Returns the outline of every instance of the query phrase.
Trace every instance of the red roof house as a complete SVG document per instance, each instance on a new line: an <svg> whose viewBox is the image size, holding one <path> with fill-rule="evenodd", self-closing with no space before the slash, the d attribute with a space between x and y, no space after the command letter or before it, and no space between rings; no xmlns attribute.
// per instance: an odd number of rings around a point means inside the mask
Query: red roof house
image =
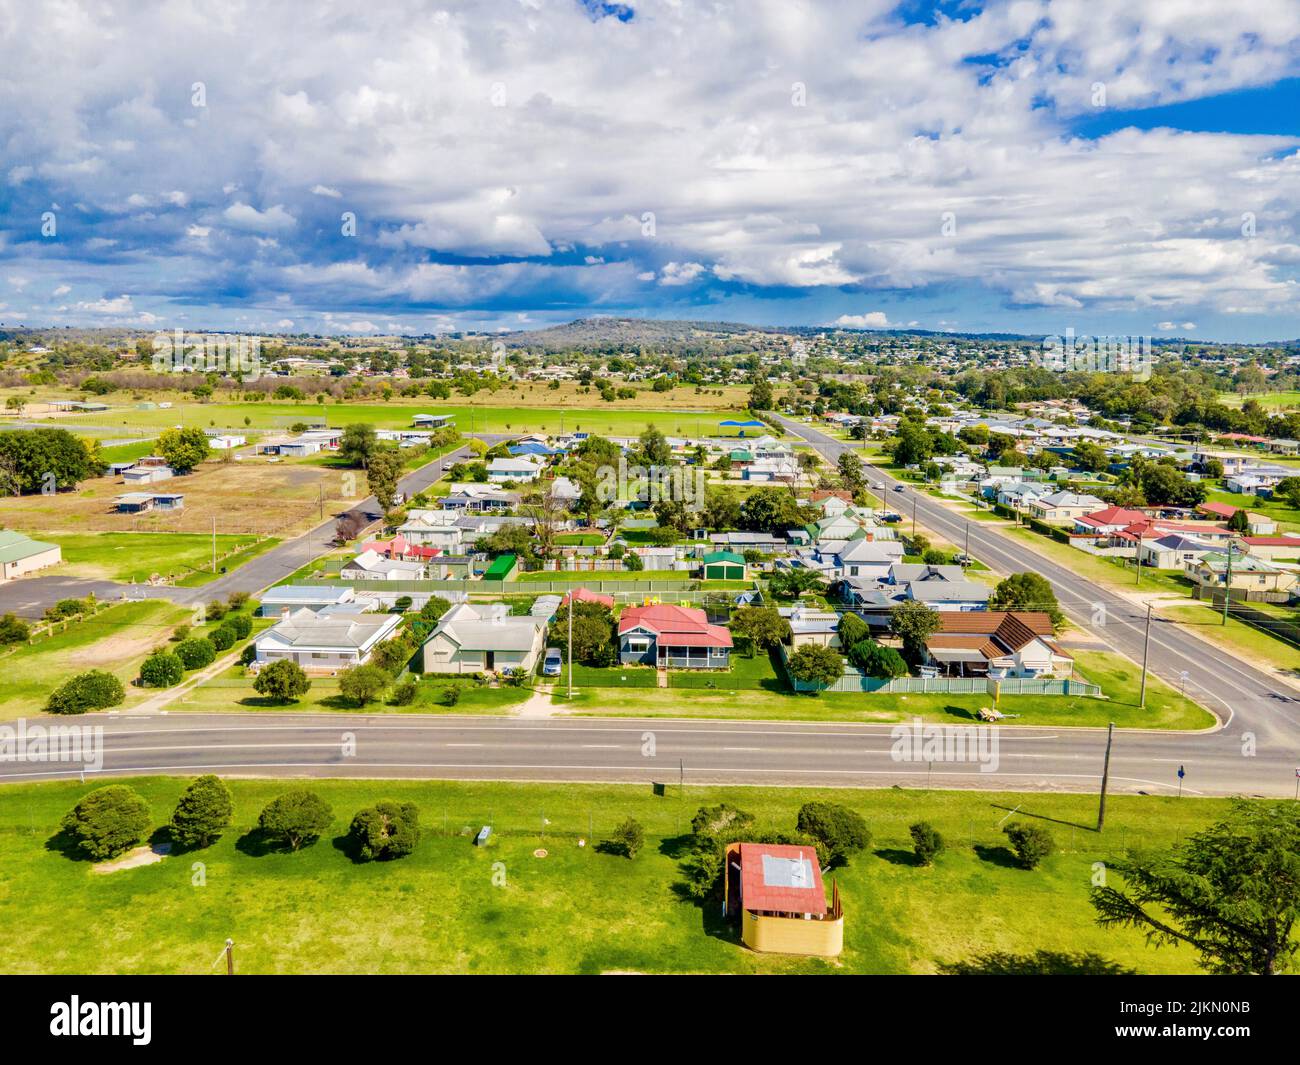
<svg viewBox="0 0 1300 1065"><path fill-rule="evenodd" d="M843 910L837 885L828 906L816 849L810 846L782 845L743 842L730 844L726 850L725 911L729 917L740 916L742 941L752 949L763 952L836 956L841 952L843 940Z"/></svg>
<svg viewBox="0 0 1300 1065"><path fill-rule="evenodd" d="M584 602L595 603L612 610L615 604L614 597L591 592L587 587L582 586L565 594L561 602L561 607L567 606L572 599L580 603Z"/></svg>
<svg viewBox="0 0 1300 1065"><path fill-rule="evenodd" d="M1117 506L1112 506L1102 510L1090 513L1074 519L1076 528L1083 532L1094 532L1100 534L1115 532L1132 524L1148 520L1148 515L1141 511Z"/></svg>
<svg viewBox="0 0 1300 1065"><path fill-rule="evenodd" d="M701 609L667 604L625 608L619 620L620 660L625 665L643 664L664 668L695 668L728 669L730 652L733 645L731 634L724 626L709 623L705 612Z"/></svg>

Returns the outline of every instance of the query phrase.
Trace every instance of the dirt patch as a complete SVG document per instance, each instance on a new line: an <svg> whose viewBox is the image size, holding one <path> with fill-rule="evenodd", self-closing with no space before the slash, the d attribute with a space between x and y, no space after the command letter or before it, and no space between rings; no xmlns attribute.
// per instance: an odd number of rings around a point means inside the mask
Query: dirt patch
<svg viewBox="0 0 1300 1065"><path fill-rule="evenodd" d="M140 636L109 636L77 651L77 665L91 668L102 666L117 667L147 653L160 642L161 635L157 631Z"/></svg>
<svg viewBox="0 0 1300 1065"><path fill-rule="evenodd" d="M113 861L95 864L92 871L100 875L160 862L171 852L171 843L160 843L152 846L145 845L132 849Z"/></svg>

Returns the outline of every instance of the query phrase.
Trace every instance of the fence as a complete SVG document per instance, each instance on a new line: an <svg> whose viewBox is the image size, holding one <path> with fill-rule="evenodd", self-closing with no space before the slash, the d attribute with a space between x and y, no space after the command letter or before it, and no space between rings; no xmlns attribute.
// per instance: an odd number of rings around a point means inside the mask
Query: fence
<svg viewBox="0 0 1300 1065"><path fill-rule="evenodd" d="M316 584L353 587L359 591L394 592L429 592L456 591L479 596L562 594L579 587L601 594L623 597L650 595L666 599L674 596L691 600L708 595L728 595L726 591L709 587L708 582L692 579L638 580L605 580L583 574L576 574L569 578L521 581L442 579L391 581L348 581L332 578L311 582ZM736 593L747 590L759 592L759 585L745 586L737 583Z"/></svg>
<svg viewBox="0 0 1300 1065"><path fill-rule="evenodd" d="M1300 624L1289 622L1278 616L1252 607L1240 601L1240 596L1250 594L1242 590L1234 590L1232 594L1233 598L1229 606L1229 613L1231 617L1255 629L1300 649ZM1214 609L1223 610L1223 595L1221 589L1212 593L1210 601ZM1207 590L1197 586L1195 595L1199 599L1203 598L1200 593ZM1269 593L1254 593L1261 595Z"/></svg>

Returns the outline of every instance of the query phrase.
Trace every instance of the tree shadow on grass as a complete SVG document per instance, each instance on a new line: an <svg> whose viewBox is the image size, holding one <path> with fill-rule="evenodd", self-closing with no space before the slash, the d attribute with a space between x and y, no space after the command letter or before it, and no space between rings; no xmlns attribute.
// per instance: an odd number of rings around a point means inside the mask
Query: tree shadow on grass
<svg viewBox="0 0 1300 1065"><path fill-rule="evenodd" d="M259 828L253 827L236 841L235 846L239 852L250 857L259 857L279 853L295 853L288 845L269 835ZM319 842L319 837L305 840L298 849L303 851Z"/></svg>
<svg viewBox="0 0 1300 1065"><path fill-rule="evenodd" d="M895 865L921 868L923 864L914 852L897 848L884 848L875 850L875 856Z"/></svg>
<svg viewBox="0 0 1300 1065"><path fill-rule="evenodd" d="M974 851L979 859L1004 868L1023 869L1023 865L1011 850L1004 846L992 846L981 844L974 844Z"/></svg>
<svg viewBox="0 0 1300 1065"><path fill-rule="evenodd" d="M1038 814L1022 808L1015 808L997 803L991 803L994 808L1008 811L1022 817L1043 821L1068 827L1076 828L1091 832L1097 832L1096 824L1085 824L1052 817L1044 814Z"/></svg>
<svg viewBox="0 0 1300 1065"><path fill-rule="evenodd" d="M679 860L683 858L690 852L694 837L689 832L681 835L662 838L658 847L659 853L673 860Z"/></svg>
<svg viewBox="0 0 1300 1065"><path fill-rule="evenodd" d="M948 716L957 718L968 721L979 721L976 713L968 708L952 704L948 704L943 707L943 713Z"/></svg>
<svg viewBox="0 0 1300 1065"><path fill-rule="evenodd" d="M94 862L93 858L80 848L77 837L63 828L46 840L44 845L45 849L73 861Z"/></svg>
<svg viewBox="0 0 1300 1065"><path fill-rule="evenodd" d="M1018 955L1005 952L992 952L961 961L938 964L939 972L944 975L1000 975L1021 976L1044 975L1137 975L1137 971L1091 952L1071 952L1039 950L1030 954Z"/></svg>

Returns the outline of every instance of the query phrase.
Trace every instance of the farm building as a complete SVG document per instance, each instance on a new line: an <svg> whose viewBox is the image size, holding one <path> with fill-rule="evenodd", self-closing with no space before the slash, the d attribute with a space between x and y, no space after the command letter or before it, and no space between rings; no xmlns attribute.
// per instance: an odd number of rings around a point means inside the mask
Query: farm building
<svg viewBox="0 0 1300 1065"><path fill-rule="evenodd" d="M704 580L746 580L747 570L744 556L738 553L729 551L716 551L704 555L702 562L702 575Z"/></svg>
<svg viewBox="0 0 1300 1065"><path fill-rule="evenodd" d="M60 547L56 544L34 540L24 534L9 530L0 530L0 580L7 580L59 564L62 560Z"/></svg>
<svg viewBox="0 0 1300 1065"><path fill-rule="evenodd" d="M167 511L178 510L184 508L184 495L180 493L157 493L133 492L120 495L115 498L115 509L121 513L142 513L154 510Z"/></svg>

